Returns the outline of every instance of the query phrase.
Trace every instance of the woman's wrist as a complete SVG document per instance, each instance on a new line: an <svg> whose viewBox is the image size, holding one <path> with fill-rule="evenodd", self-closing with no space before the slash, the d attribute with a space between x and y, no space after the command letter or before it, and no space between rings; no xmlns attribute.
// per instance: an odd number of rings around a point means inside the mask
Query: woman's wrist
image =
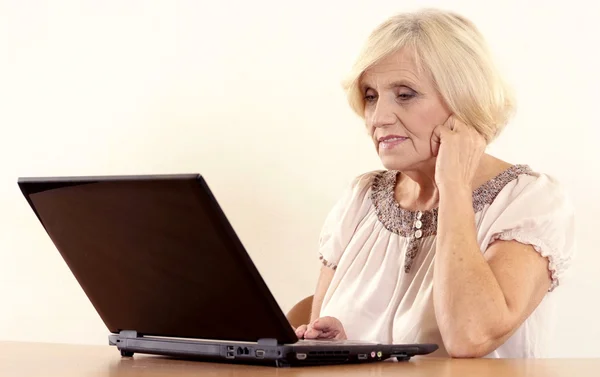
<svg viewBox="0 0 600 377"><path fill-rule="evenodd" d="M438 188L440 197L439 202L438 225L438 237L437 244L440 251L456 247L462 248L467 240L471 239L471 233L475 231L472 193L470 189L463 185L447 186L443 188Z"/></svg>
<svg viewBox="0 0 600 377"><path fill-rule="evenodd" d="M438 190L440 198L440 202L445 201L457 199L458 200L472 200L472 191L470 185L463 184L459 183L453 183L449 184L438 185Z"/></svg>

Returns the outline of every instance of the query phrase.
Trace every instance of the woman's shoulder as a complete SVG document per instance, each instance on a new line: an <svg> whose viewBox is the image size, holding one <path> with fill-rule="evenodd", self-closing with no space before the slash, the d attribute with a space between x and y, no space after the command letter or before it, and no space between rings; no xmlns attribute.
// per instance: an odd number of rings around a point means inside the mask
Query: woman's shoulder
<svg viewBox="0 0 600 377"><path fill-rule="evenodd" d="M374 185L387 172L383 170L374 170L361 173L354 176L349 181L342 192L339 196L329 214L329 218L335 218L337 222L341 216L347 216L353 214L359 217L366 214L369 210L371 206L371 199Z"/></svg>
<svg viewBox="0 0 600 377"><path fill-rule="evenodd" d="M572 207L569 195L564 185L558 178L551 174L535 170L528 165L522 164L512 166L487 183L477 194L484 197L488 194L495 197L488 204L502 205L507 206L515 203L522 204L529 203L524 209L535 207L540 207L553 208L562 207L569 209ZM485 197L484 199L482 204L486 205Z"/></svg>
<svg viewBox="0 0 600 377"><path fill-rule="evenodd" d="M390 172L386 170L370 170L372 171L367 171L354 176L350 179L350 183L346 186L346 195L349 195L353 197L362 196L367 196L372 191L373 187L377 185L382 183L385 178L390 176Z"/></svg>
<svg viewBox="0 0 600 377"><path fill-rule="evenodd" d="M372 171L367 171L359 174L353 177L351 185L357 187L367 187L372 186L375 181L381 177L390 173L386 170L370 170Z"/></svg>
<svg viewBox="0 0 600 377"><path fill-rule="evenodd" d="M554 244L561 244L566 238L570 239L574 230L575 212L573 204L565 186L553 175L531 169L528 165L515 165L496 179L496 184L483 189L474 195L475 209L482 212L479 222L481 229L489 229L495 232L500 233L509 231L514 232L516 228L531 235L535 235L537 239L552 239ZM484 195L488 195L494 199L486 200Z"/></svg>
<svg viewBox="0 0 600 377"><path fill-rule="evenodd" d="M393 189L395 185L397 177L399 173L398 171L390 170L371 170L358 175L353 178L350 186L355 189L366 190L380 190Z"/></svg>

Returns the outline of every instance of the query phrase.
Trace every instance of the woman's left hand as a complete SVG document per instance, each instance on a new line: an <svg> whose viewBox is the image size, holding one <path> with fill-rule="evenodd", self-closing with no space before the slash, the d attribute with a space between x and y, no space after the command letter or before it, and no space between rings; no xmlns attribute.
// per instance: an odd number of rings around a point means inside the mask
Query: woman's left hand
<svg viewBox="0 0 600 377"><path fill-rule="evenodd" d="M294 331L299 338L321 340L326 339L347 340L347 338L343 325L337 318L331 317L322 317L315 320L308 325L303 325Z"/></svg>
<svg viewBox="0 0 600 377"><path fill-rule="evenodd" d="M486 141L474 128L470 127L456 119L454 115L450 115L444 124L438 126L434 129L431 140L431 145L434 156L437 156L436 163L435 180L438 188L443 189L449 188L453 189L460 188L465 188L471 191L473 179L479 165L482 156L486 147Z"/></svg>

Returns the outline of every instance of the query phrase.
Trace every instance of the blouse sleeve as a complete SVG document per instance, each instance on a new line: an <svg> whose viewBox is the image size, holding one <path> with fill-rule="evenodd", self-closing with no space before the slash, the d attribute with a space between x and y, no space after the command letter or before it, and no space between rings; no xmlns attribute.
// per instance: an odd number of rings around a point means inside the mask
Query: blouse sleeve
<svg viewBox="0 0 600 377"><path fill-rule="evenodd" d="M574 209L568 197L559 183L551 177L546 175L521 176L502 191L502 198L497 198L488 210L490 219L483 222L489 222L487 235L488 245L497 240L513 240L533 246L536 251L548 259L552 282L549 292L554 290L569 267L575 250Z"/></svg>
<svg viewBox="0 0 600 377"><path fill-rule="evenodd" d="M319 258L324 265L336 270L339 261L344 251L352 238L361 218L365 215L371 202L368 194L370 191L372 178L374 173L368 173L355 178L352 182L344 191L338 200L328 214L322 227L319 239Z"/></svg>

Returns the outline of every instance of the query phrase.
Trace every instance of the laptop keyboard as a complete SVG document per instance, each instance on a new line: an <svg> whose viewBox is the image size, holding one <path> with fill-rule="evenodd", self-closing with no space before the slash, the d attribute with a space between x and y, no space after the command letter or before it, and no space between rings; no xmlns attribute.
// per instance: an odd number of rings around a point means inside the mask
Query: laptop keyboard
<svg viewBox="0 0 600 377"><path fill-rule="evenodd" d="M340 340L310 340L302 339L293 345L302 346L312 346L335 345L343 345L347 346L352 345L374 345L379 343L374 342L362 341Z"/></svg>

